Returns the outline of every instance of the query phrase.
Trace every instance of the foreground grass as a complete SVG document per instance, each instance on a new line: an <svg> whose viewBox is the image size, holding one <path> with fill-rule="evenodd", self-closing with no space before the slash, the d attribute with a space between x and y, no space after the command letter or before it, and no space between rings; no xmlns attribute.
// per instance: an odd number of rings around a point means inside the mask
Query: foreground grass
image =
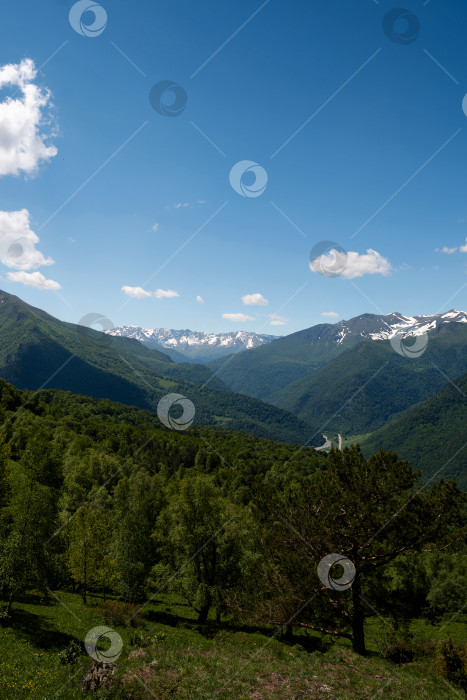
<svg viewBox="0 0 467 700"><path fill-rule="evenodd" d="M434 673L432 656L421 654L411 663L397 667L382 659L378 652L378 642L385 633L385 623L373 618L367 625L369 655L366 659L355 655L348 644L340 643L323 645L318 635L298 635L290 645L273 637L274 630L241 630L232 625L197 627L192 610L175 597L165 596L146 608L143 623L138 628L114 627L123 639L124 645L112 683L94 692L95 697L140 700L175 697L186 698L250 699L303 698L353 699L358 698L461 698L465 696ZM61 665L58 654L74 640L82 643L89 629L104 623L97 607L100 598L91 597L88 606L83 605L79 596L68 593L57 593L60 599L43 600L40 595L32 595L16 605L13 627L0 628L0 698L17 698L34 700L80 698L90 694L81 690L82 678L93 663L84 652L73 665ZM465 624L457 619L448 625L430 626L418 621L414 626L415 638L429 649L430 644L449 636L458 641L465 641Z"/></svg>

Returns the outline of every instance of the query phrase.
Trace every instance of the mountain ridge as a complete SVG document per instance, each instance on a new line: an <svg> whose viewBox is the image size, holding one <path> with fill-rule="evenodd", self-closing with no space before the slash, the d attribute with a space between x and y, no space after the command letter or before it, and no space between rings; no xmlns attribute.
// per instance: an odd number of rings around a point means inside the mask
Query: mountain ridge
<svg viewBox="0 0 467 700"><path fill-rule="evenodd" d="M310 431L306 423L285 411L243 395L233 393L203 364L176 364L166 354L146 347L137 340L110 336L86 326L64 322L30 305L13 295L0 291L0 377L21 389L37 390L45 387L59 389L98 398L105 398L155 412L160 399L170 393L182 394L192 401L196 409L195 423L225 427L284 442L301 443L308 439Z"/></svg>
<svg viewBox="0 0 467 700"><path fill-rule="evenodd" d="M216 358L256 347L275 340L276 336L240 330L236 331L215 333L203 331L193 331L189 329L148 328L132 325L115 327L105 332L110 335L122 337L133 338L149 346L166 353L176 362L188 361L205 363Z"/></svg>
<svg viewBox="0 0 467 700"><path fill-rule="evenodd" d="M365 314L333 324L323 323L279 338L270 343L230 357L227 361L217 360L207 364L230 389L263 399L283 389L288 385L307 376L351 348L366 340L390 340L397 337L403 338L424 333L431 334L444 325L451 323L467 324L467 312L451 310L442 314L408 317L397 312L386 315Z"/></svg>

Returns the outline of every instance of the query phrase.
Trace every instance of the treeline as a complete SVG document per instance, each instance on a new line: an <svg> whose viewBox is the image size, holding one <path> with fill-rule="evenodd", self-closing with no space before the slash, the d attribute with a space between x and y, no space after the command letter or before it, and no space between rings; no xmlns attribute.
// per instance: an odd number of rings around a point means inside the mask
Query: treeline
<svg viewBox="0 0 467 700"><path fill-rule="evenodd" d="M364 618L375 613L392 616L396 622L415 616L435 617L460 610L466 601L467 557L465 546L465 496L453 482L442 482L422 488L410 466L392 453L381 453L365 460L358 448L331 453L327 458L312 449L265 441L245 434L195 427L184 433L169 431L151 413L102 400L95 400L58 391L24 392L0 382L0 598L4 601L2 621L14 623L14 601L29 589L48 591L66 589L79 590L85 602L90 591L142 606L165 591L176 591L196 610L200 624L214 611L219 619L224 613L261 624L278 624L290 632L297 626L351 638L354 649L365 654ZM334 552L341 556L341 565L319 564ZM349 584L338 586L351 571Z"/></svg>

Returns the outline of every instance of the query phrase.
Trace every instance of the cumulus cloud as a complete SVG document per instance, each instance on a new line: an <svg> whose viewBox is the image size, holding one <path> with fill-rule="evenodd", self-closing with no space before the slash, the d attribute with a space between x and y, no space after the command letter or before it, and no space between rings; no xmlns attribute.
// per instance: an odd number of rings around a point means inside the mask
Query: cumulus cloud
<svg viewBox="0 0 467 700"><path fill-rule="evenodd" d="M271 319L270 324L270 325L274 326L278 326L285 325L289 320L288 318L275 314L268 314L269 318Z"/></svg>
<svg viewBox="0 0 467 700"><path fill-rule="evenodd" d="M248 294L241 297L242 301L244 305L255 305L266 306L270 303L265 299L262 294L258 293L254 293L252 294Z"/></svg>
<svg viewBox="0 0 467 700"><path fill-rule="evenodd" d="M42 266L54 264L54 260L46 257L35 247L39 240L38 236L30 229L30 217L29 212L25 209L17 211L0 211L0 259L3 264L10 268L14 268L22 270L27 270L36 269Z"/></svg>
<svg viewBox="0 0 467 700"><path fill-rule="evenodd" d="M456 246L452 247L444 246L441 248L437 248L436 247L435 252L439 252L450 255L456 253L457 251L461 253L467 253L467 238L465 239L465 243L464 245Z"/></svg>
<svg viewBox="0 0 467 700"><path fill-rule="evenodd" d="M179 293L173 290L168 290L158 289L154 291L150 291L144 290L141 286L133 287L125 285L121 289L126 295L133 298L140 299L151 297L154 297L158 299L178 297Z"/></svg>
<svg viewBox="0 0 467 700"><path fill-rule="evenodd" d="M8 272L7 276L10 281L22 283L27 286L31 286L41 290L56 290L61 288L61 285L55 281L47 279L38 271L31 273L23 271L19 271L15 272Z"/></svg>
<svg viewBox="0 0 467 700"><path fill-rule="evenodd" d="M367 249L366 254L361 254L351 251L346 253L332 249L328 252L318 257L309 263L310 270L326 275L326 271L336 271L336 273L345 278L350 279L361 277L367 274L380 274L384 276L389 275L392 269L390 262L379 253L372 249Z"/></svg>
<svg viewBox="0 0 467 700"><path fill-rule="evenodd" d="M241 322L254 321L255 319L254 317L241 313L224 313L223 315L222 313L222 318L235 322Z"/></svg>
<svg viewBox="0 0 467 700"><path fill-rule="evenodd" d="M31 176L35 173L42 162L47 162L57 154L57 149L53 146L46 143L55 133L43 112L50 103L50 92L40 88L33 82L37 73L34 62L30 59L24 59L18 64L7 64L0 67L0 89L7 86L16 87L20 95L17 99L14 95L6 98L0 103L0 175L18 175L21 171Z"/></svg>
<svg viewBox="0 0 467 700"><path fill-rule="evenodd" d="M199 295L196 297L196 301L200 304L204 304L205 303L203 298Z"/></svg>
<svg viewBox="0 0 467 700"><path fill-rule="evenodd" d="M152 227L151 226L151 230L154 232L157 232L159 229L159 223L157 222L155 223L154 223Z"/></svg>
<svg viewBox="0 0 467 700"><path fill-rule="evenodd" d="M152 296L151 295L151 292L146 291L141 287L133 287L125 285L121 289L124 293L130 297L140 299Z"/></svg>
<svg viewBox="0 0 467 700"><path fill-rule="evenodd" d="M159 289L158 289L153 292L153 297L154 295L157 299L170 298L179 297L179 293L176 291L168 289L169 290Z"/></svg>
<svg viewBox="0 0 467 700"><path fill-rule="evenodd" d="M325 317L336 318L340 315L336 312L330 311L327 312L322 312L321 315Z"/></svg>

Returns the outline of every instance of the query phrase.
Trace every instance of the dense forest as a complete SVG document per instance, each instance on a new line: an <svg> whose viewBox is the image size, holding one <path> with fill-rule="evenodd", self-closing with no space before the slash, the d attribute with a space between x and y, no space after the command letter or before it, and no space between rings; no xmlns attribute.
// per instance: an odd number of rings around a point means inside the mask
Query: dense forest
<svg viewBox="0 0 467 700"><path fill-rule="evenodd" d="M301 448L222 429L196 426L185 432L169 431L153 413L100 399L93 399L56 390L26 392L0 381L0 421L0 618L4 630L14 630L26 597L36 590L44 602L61 592L80 597L83 607L101 600L97 619L131 626L144 619L151 603L165 595L175 595L191 610L198 625L233 623L260 630L273 625L285 643L304 633L315 633L324 639L347 640L356 654L364 657L368 653L365 629L371 620L380 617L391 621L393 655L411 655L403 632L414 618L433 622L461 614L467 600L466 496L454 482L442 480L423 485L409 464L392 452L381 452L365 459L358 446L323 455L308 447ZM60 653L71 661L80 653L67 646ZM462 687L462 673L453 679Z"/></svg>

